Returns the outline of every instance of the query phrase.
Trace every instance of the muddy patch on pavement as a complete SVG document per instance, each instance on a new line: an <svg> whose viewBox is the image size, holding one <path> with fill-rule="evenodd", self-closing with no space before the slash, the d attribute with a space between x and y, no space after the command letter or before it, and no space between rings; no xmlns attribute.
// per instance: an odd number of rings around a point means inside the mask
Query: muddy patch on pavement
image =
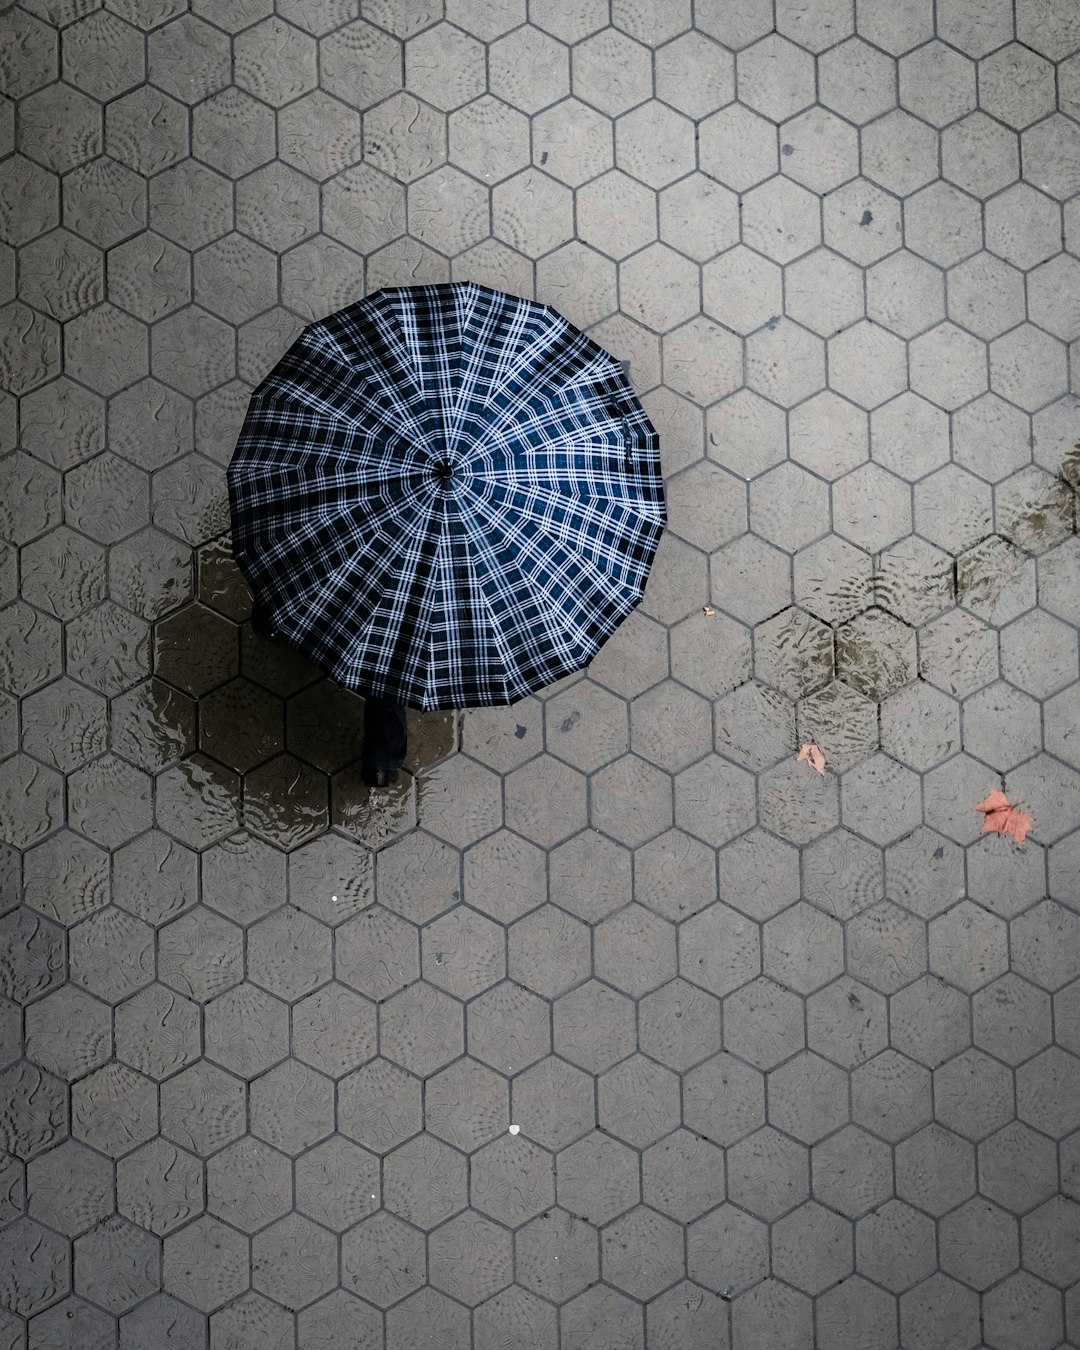
<svg viewBox="0 0 1080 1350"><path fill-rule="evenodd" d="M837 634L837 672L839 677L869 699L879 702L916 676L916 647L914 630L900 620L880 609L871 609L841 627Z"/></svg>

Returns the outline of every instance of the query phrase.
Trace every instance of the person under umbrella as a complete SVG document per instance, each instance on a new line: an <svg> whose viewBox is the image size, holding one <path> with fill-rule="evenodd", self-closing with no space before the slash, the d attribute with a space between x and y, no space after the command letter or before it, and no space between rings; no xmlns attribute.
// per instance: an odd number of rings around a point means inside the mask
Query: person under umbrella
<svg viewBox="0 0 1080 1350"><path fill-rule="evenodd" d="M253 393L228 474L235 556L255 595L254 619L261 630L290 643L341 684L365 696L364 780L379 786L392 781L405 758L405 707L427 710L509 704L583 667L640 601L666 517L658 438L620 363L551 308L469 282L382 290L308 327Z"/></svg>
<svg viewBox="0 0 1080 1350"><path fill-rule="evenodd" d="M363 755L361 763L361 780L369 787L393 786L407 754L408 744L407 711L404 705L394 700L369 694L364 700L363 721ZM256 600L252 613L252 627L265 640L274 641L278 636L271 615L264 605Z"/></svg>

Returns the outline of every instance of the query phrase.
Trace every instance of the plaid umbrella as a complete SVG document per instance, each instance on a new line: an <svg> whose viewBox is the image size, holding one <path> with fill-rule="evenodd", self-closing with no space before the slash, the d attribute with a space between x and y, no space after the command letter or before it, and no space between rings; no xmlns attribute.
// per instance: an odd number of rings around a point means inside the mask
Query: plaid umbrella
<svg viewBox="0 0 1080 1350"><path fill-rule="evenodd" d="M507 704L585 665L640 599L666 516L658 437L619 363L552 309L467 282L383 290L307 328L253 394L228 474L235 556L277 633L347 687L424 709Z"/></svg>

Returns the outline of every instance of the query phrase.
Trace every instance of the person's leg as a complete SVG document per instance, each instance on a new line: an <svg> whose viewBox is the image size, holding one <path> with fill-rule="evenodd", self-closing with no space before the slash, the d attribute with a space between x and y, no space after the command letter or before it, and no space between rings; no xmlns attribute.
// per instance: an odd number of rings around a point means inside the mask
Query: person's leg
<svg viewBox="0 0 1080 1350"><path fill-rule="evenodd" d="M368 786L388 786L394 782L403 763L407 750L407 714L404 706L390 699L367 697L364 706L364 742L362 758L362 779Z"/></svg>
<svg viewBox="0 0 1080 1350"><path fill-rule="evenodd" d="M255 632L261 637L267 640L273 640L275 634L269 612L257 599L253 602L252 615L252 625Z"/></svg>

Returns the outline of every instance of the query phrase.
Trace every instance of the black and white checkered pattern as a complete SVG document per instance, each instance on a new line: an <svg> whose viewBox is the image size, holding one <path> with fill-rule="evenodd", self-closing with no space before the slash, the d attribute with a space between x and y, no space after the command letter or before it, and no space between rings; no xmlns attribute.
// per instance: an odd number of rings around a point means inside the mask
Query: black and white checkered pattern
<svg viewBox="0 0 1080 1350"><path fill-rule="evenodd" d="M253 395L228 474L236 558L279 634L345 686L425 709L507 704L585 665L640 600L666 516L658 437L618 362L554 310L471 283L383 290L307 328Z"/></svg>

